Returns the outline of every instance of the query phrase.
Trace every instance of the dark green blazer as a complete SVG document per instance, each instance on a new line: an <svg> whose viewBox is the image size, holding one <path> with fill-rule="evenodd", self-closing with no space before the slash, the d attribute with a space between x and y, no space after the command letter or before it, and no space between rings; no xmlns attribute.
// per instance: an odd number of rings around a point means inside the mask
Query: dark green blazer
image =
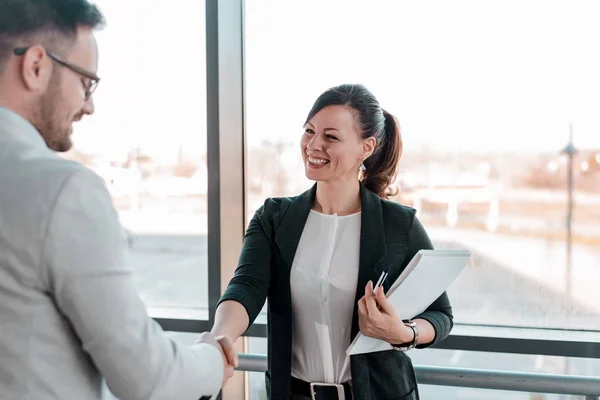
<svg viewBox="0 0 600 400"><path fill-rule="evenodd" d="M268 398L275 400L289 400L290 391L292 348L292 312L290 278L291 267L300 238L315 197L316 189L316 184L311 189L296 197L282 198L269 198L256 212L247 229L238 265L235 274L220 301L236 300L247 309L251 325L268 299L268 367L266 378ZM389 276L384 285L386 292L418 250L432 248L431 241L415 215L414 209L380 198L361 184L361 226L359 271L351 333L352 339L359 332L356 302L363 296L366 283L370 280L376 281L384 268L390 266ZM353 355L350 361L353 388L355 400L418 399L417 384L411 360L405 353L392 350L367 354ZM452 309L445 292L423 313L417 317L426 319L435 327L436 335L433 344L447 337L453 325Z"/></svg>

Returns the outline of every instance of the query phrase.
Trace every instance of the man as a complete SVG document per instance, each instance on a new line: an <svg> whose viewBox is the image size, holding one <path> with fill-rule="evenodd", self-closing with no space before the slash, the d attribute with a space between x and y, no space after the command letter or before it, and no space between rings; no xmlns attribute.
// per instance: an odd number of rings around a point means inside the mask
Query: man
<svg viewBox="0 0 600 400"><path fill-rule="evenodd" d="M148 315L132 281L131 271L126 265L127 243L109 195L101 179L85 167L58 157L56 153L70 150L73 123L94 112L92 94L99 80L97 76L98 52L93 32L104 20L98 9L84 0L0 0L0 398L8 400L25 399L100 399L102 375L114 395L121 399L205 399L218 394L222 383L233 374L233 367L224 362L225 356L236 357L231 342L204 333L195 347L188 348L171 341Z"/></svg>

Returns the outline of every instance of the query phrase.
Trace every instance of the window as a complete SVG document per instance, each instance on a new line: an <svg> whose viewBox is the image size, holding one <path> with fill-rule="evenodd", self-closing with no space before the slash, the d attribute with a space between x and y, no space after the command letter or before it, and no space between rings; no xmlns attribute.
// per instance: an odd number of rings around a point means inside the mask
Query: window
<svg viewBox="0 0 600 400"><path fill-rule="evenodd" d="M143 300L158 316L208 319L207 254L207 228L206 111L205 6L203 1L188 0L179 2L177 7L163 2L97 0L97 5L106 16L107 26L97 34L100 56L98 75L103 79L94 95L96 114L77 126L74 138L75 148L66 156L80 161L103 177L111 193L122 223L130 237L131 261ZM184 315L174 310L186 308Z"/></svg>
<svg viewBox="0 0 600 400"><path fill-rule="evenodd" d="M397 184L402 191L395 200L414 207L437 247L469 248L473 253L472 262L449 291L457 322L472 324L600 330L600 294L596 288L600 273L600 144L597 138L600 125L595 115L600 106L600 61L588 50L597 47L600 33L591 4L517 2L438 2L426 4L394 1L356 2L331 1L275 2L260 0L246 2L245 32L248 220L266 197L299 194L312 185L305 179L299 146L304 119L319 94L331 86L348 82L365 84L377 96L382 106L399 118L405 149ZM570 128L577 153L564 152L570 139ZM566 228L570 206L571 212L570 256ZM569 163L572 167L572 186L568 186Z"/></svg>
<svg viewBox="0 0 600 400"><path fill-rule="evenodd" d="M248 400L266 400L265 374L261 372L248 372ZM255 354L267 354L267 338L255 338L253 337L248 339L248 353Z"/></svg>
<svg viewBox="0 0 600 400"><path fill-rule="evenodd" d="M597 376L600 369L600 364L599 360L567 357L557 357L537 355L503 354L484 352L476 352L457 350L439 350L431 348L424 350L411 352L410 356L415 365L432 365L444 367L474 369L497 370L532 373L589 376ZM422 398L434 398L457 399L473 398L490 400L495 399L534 399L543 400L582 399L582 397L551 394L542 394L455 387L449 387L433 385L421 385L419 389Z"/></svg>
<svg viewBox="0 0 600 400"><path fill-rule="evenodd" d="M407 353L411 358L414 365L420 366L425 365L454 368L495 370L544 374L572 375L596 377L600 370L600 361L596 359L515 354L506 354L457 350L443 350L430 348L423 350L414 350ZM522 399L553 400L566 399L580 399L581 397L550 394L541 394L512 391L501 391L460 387L450 387L419 384L420 397L427 399L483 399L487 400ZM249 400L261 400L266 399L265 379L264 373L249 372ZM266 354L267 348L266 338L249 338L249 353L260 354Z"/></svg>

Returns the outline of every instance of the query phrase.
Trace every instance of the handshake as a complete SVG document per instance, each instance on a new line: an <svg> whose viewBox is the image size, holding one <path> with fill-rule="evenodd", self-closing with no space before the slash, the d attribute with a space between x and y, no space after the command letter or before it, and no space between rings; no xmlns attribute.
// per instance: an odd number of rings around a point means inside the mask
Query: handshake
<svg viewBox="0 0 600 400"><path fill-rule="evenodd" d="M196 343L206 343L215 346L221 352L224 363L224 370L222 388L234 374L234 370L238 365L238 356L236 351L230 338L226 336L215 336L209 332L203 332L200 336Z"/></svg>

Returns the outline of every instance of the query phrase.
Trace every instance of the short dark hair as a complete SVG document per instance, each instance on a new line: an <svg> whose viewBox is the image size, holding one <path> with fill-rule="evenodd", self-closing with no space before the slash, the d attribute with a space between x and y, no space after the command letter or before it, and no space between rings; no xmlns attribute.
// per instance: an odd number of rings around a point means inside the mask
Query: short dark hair
<svg viewBox="0 0 600 400"><path fill-rule="evenodd" d="M78 27L86 27L95 29L104 25L104 17L95 5L91 4L86 0L0 0L0 72L12 53L17 41L23 38L34 36L38 34L44 35L48 41L56 40L61 38L74 40Z"/></svg>
<svg viewBox="0 0 600 400"><path fill-rule="evenodd" d="M329 89L318 97L308 115L306 122L313 118L320 110L331 105L340 105L350 107L354 112L355 120L360 130L362 138L374 137L378 142L373 153L364 163L366 169L362 172L361 181L367 188L383 198L396 196L398 190L393 187L397 174L398 166L403 147L398 122L393 115L382 109L377 99L365 86L358 84L343 84Z"/></svg>

